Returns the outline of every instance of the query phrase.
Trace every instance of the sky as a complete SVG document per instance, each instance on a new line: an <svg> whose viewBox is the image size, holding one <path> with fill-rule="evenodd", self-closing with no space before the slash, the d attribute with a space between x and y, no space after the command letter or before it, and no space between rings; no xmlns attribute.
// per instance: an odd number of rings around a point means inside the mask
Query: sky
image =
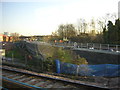
<svg viewBox="0 0 120 90"><path fill-rule="evenodd" d="M120 2L119 0L118 7L118 18L120 18Z"/></svg>
<svg viewBox="0 0 120 90"><path fill-rule="evenodd" d="M1 0L0 5L0 13L1 11L0 18L0 33L7 32L13 33L16 32L22 35L49 35L56 30L57 30L59 25L62 24L70 24L68 23L76 24L78 19L83 18L87 20L89 20L92 18L96 18L104 16L108 13L118 13L118 4L119 0Z"/></svg>

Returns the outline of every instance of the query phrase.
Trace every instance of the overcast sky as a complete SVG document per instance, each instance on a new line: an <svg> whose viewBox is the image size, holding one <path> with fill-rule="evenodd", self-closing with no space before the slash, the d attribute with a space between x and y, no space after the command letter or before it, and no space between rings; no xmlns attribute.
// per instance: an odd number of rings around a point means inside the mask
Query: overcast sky
<svg viewBox="0 0 120 90"><path fill-rule="evenodd" d="M2 0L0 4L2 15L0 15L0 19L3 21L0 20L0 27L2 24L2 28L0 28L0 33L7 32L17 32L23 35L48 35L52 32L58 29L58 25L62 24L71 23L75 24L76 23L78 19L83 18L87 20L100 17L105 16L106 13L118 13L118 1L120 0Z"/></svg>

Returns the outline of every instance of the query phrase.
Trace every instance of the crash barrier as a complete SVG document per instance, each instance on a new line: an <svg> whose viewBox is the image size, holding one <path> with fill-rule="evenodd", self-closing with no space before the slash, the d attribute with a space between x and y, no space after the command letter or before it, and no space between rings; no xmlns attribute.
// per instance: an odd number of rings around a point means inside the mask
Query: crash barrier
<svg viewBox="0 0 120 90"><path fill-rule="evenodd" d="M106 64L92 65L78 65L67 63L61 62L57 60L56 61L56 66L60 68L55 69L58 71L56 72L67 74L77 75L84 76L100 76L113 77L120 76L120 65L112 64Z"/></svg>

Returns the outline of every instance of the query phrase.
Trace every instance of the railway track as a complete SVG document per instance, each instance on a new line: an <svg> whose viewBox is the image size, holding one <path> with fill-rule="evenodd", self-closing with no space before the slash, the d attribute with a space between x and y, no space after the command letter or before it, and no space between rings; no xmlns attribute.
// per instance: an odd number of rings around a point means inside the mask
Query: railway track
<svg viewBox="0 0 120 90"><path fill-rule="evenodd" d="M1 67L2 71L3 86L4 84L8 85L7 84L11 85L6 88L10 88L14 86L17 87L24 88L22 87L27 88L37 88L41 89L52 88L50 89L55 88L71 88L75 89L88 90L110 90L110 89L106 87L102 87L94 85L90 85L78 82L73 81L75 80L71 80L60 78L55 77L57 76L52 76L52 77L48 75L34 73L33 71L33 73L30 71L23 70L11 67L6 66L2 66L4 67Z"/></svg>

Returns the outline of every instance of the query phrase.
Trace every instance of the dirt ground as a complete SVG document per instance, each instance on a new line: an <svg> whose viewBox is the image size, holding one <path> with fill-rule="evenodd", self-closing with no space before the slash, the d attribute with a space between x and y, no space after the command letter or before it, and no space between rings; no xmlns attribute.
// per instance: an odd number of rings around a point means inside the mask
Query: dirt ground
<svg viewBox="0 0 120 90"><path fill-rule="evenodd" d="M102 83L100 84L105 85L111 88L120 88L120 77L107 78L103 77L96 77L94 78L96 83Z"/></svg>

